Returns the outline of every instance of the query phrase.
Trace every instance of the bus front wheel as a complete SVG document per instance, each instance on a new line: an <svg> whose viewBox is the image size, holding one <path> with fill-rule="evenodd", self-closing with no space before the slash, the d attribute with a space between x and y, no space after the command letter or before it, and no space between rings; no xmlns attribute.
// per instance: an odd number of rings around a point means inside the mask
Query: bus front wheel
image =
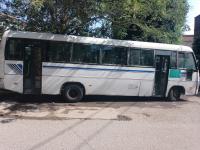
<svg viewBox="0 0 200 150"><path fill-rule="evenodd" d="M176 101L180 100L181 92L179 88L172 88L169 93L168 98L168 99L172 101Z"/></svg>
<svg viewBox="0 0 200 150"><path fill-rule="evenodd" d="M73 84L69 84L68 86L67 84L64 88L63 94L62 94L67 102L69 102L73 103L78 102L82 100L84 96L84 91L83 87L79 86L81 85Z"/></svg>

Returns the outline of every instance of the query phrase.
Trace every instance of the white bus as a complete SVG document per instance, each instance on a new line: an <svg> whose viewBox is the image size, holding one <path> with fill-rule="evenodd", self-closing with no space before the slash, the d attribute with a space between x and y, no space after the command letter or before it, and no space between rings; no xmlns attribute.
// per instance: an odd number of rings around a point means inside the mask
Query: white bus
<svg viewBox="0 0 200 150"><path fill-rule="evenodd" d="M68 102L75 102L79 101L86 95L96 95L137 96L148 97L152 96L159 97L167 97L172 100L178 100L181 94L186 95L193 95L197 94L199 85L199 74L194 54L191 48L184 46L166 44L143 42L116 40L74 36L60 35L45 33L6 31L3 36L0 47L0 88L19 93L26 94L48 94L56 95L60 94L64 96Z"/></svg>

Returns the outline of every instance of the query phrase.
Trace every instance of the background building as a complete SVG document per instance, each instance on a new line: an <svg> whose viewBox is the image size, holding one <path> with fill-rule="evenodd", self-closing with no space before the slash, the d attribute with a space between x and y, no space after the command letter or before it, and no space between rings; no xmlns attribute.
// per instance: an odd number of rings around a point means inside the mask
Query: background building
<svg viewBox="0 0 200 150"><path fill-rule="evenodd" d="M193 47L194 35L183 35L182 38L182 45L188 46L192 48Z"/></svg>
<svg viewBox="0 0 200 150"><path fill-rule="evenodd" d="M195 18L195 27L194 34L194 38L200 38L200 15L196 17Z"/></svg>
<svg viewBox="0 0 200 150"><path fill-rule="evenodd" d="M199 60L200 60L200 15L196 17L195 18L195 24L194 37L193 48L196 55Z"/></svg>

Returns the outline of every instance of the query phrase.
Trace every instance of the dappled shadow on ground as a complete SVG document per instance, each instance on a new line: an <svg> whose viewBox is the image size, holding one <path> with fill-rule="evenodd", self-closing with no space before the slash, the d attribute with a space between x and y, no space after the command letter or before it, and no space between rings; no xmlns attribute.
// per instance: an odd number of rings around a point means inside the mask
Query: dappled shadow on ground
<svg viewBox="0 0 200 150"><path fill-rule="evenodd" d="M4 94L6 93L2 94L0 92L0 102L5 101L10 102L29 103L66 103L66 102L61 96L47 95L24 95L12 93ZM95 102L99 104L107 102L171 102L166 99L167 98L153 97L141 97L123 96L104 96L97 95L93 96L86 96L81 103L84 103ZM187 100L182 99L178 102L184 102ZM75 103L78 104L80 103Z"/></svg>
<svg viewBox="0 0 200 150"><path fill-rule="evenodd" d="M43 95L24 95L12 93L7 93L5 94L0 94L0 102L4 101L11 102L27 103L50 103L54 102L58 103L62 103L65 101L59 96Z"/></svg>
<svg viewBox="0 0 200 150"><path fill-rule="evenodd" d="M163 98L157 98L153 97L149 98L145 97L136 97L114 96L89 96L85 97L83 101L78 103L65 103L64 99L60 96L44 95L37 96L33 95L29 95L9 94L1 94L0 97L0 106L6 107L3 109L9 110L9 114L10 113L17 111L24 112L33 112L37 110L40 111L55 111L61 108L70 107L79 109L79 107L87 109L100 108L112 108L116 109L122 107L128 107L132 105L132 106L142 108L148 107L155 108L167 108L167 109L171 108L175 108L179 107L189 101L183 100L176 102L170 102Z"/></svg>

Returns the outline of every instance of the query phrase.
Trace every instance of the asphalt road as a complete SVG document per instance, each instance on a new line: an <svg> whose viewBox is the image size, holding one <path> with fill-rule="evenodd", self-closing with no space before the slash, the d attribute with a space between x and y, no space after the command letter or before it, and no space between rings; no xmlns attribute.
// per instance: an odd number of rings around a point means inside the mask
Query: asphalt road
<svg viewBox="0 0 200 150"><path fill-rule="evenodd" d="M134 150L198 150L200 145L200 97L184 97L182 101L174 102L168 102L163 99L147 98L119 97L90 97L81 103L71 104L66 104L58 97L45 96L41 97L35 97L19 96L0 96L0 150L61 150Z"/></svg>

